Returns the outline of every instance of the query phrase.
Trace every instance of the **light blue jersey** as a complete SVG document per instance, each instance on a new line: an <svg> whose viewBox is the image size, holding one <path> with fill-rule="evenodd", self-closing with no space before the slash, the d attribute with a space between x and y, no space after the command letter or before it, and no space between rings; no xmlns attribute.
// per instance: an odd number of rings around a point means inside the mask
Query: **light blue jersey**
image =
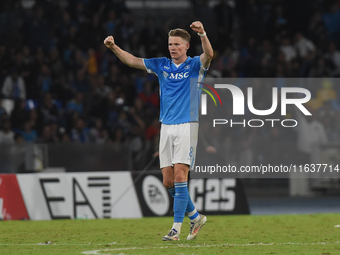
<svg viewBox="0 0 340 255"><path fill-rule="evenodd" d="M156 74L158 77L160 87L159 91L160 95L160 122L168 125L185 123L194 121L198 121L201 90L197 88L201 87L200 81L202 83L207 70L202 66L199 55L194 57L195 58L188 57L186 61L178 66L171 60L165 57L159 58L143 59L147 72Z"/></svg>

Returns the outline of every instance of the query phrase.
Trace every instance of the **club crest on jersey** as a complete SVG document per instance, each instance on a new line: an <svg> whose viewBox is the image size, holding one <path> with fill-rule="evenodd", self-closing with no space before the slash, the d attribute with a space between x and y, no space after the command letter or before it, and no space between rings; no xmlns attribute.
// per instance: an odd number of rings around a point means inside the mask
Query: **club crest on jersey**
<svg viewBox="0 0 340 255"><path fill-rule="evenodd" d="M180 80L184 78L188 78L189 76L189 72L183 72L181 73L170 73L169 79L178 80Z"/></svg>

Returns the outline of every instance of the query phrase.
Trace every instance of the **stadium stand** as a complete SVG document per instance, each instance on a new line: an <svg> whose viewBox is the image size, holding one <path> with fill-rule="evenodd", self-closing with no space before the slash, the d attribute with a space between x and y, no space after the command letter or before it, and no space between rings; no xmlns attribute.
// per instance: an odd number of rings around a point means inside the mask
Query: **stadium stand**
<svg viewBox="0 0 340 255"><path fill-rule="evenodd" d="M203 22L216 51L208 77L340 77L340 25L340 1L277 0L273 1L234 0L224 1L181 1L181 10L176 10L176 5L171 6L170 1L166 1L161 4L157 1L89 0L61 1L37 0L14 0L0 2L0 83L1 89L0 130L0 142L61 144L65 143L110 144L115 151L128 150L134 159L129 168L141 170L146 162L138 159L157 151L159 125L157 121L159 114L158 87L156 78L148 73L126 67L102 44L106 35L114 35L116 43L128 51L141 57L168 56L166 41L167 32L174 27L188 28L192 20L198 19ZM321 125L325 127L328 141L340 141L340 87L333 84L325 84L312 89L312 106ZM234 153L250 151L253 158L260 158L256 145L260 141L293 144L296 150L296 133L277 129L264 129L260 134L247 129L233 129L230 133L230 142L237 141L241 138L245 141L234 148ZM188 55L198 54L199 40L194 35ZM272 151L270 143L268 161L273 160L280 154L280 148ZM255 87L254 95L262 95ZM243 154L238 157L250 158ZM265 101L262 105L271 105Z"/></svg>

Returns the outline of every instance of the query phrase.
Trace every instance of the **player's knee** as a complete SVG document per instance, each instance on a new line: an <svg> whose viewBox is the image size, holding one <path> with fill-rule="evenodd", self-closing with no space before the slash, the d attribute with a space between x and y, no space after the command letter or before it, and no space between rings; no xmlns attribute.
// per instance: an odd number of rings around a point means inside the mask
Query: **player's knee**
<svg viewBox="0 0 340 255"><path fill-rule="evenodd" d="M186 182L187 180L187 176L183 174L179 175L176 175L175 178L175 182Z"/></svg>
<svg viewBox="0 0 340 255"><path fill-rule="evenodd" d="M185 182L187 181L189 168L187 165L182 164L178 164L177 166L176 164L174 175L174 181L177 182Z"/></svg>
<svg viewBox="0 0 340 255"><path fill-rule="evenodd" d="M177 182L186 182L187 180L187 172L185 171L180 171L182 172L177 172L175 175L174 181Z"/></svg>

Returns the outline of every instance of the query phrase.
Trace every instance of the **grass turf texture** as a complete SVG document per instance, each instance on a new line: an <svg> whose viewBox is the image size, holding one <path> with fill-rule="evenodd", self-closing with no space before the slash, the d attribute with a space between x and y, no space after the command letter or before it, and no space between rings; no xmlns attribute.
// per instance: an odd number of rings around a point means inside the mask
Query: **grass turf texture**
<svg viewBox="0 0 340 255"><path fill-rule="evenodd" d="M268 216L208 216L208 221L197 239L192 241L187 241L186 237L189 231L189 222L187 217L182 227L181 241L175 242L165 242L160 239L172 225L172 217L167 217L132 219L73 220L37 221L16 221L0 222L0 254L64 254L196 254L249 254L254 255L259 254L286 254L331 255L340 254L340 228L333 227L340 224L340 214L318 214L314 215L290 215Z"/></svg>

